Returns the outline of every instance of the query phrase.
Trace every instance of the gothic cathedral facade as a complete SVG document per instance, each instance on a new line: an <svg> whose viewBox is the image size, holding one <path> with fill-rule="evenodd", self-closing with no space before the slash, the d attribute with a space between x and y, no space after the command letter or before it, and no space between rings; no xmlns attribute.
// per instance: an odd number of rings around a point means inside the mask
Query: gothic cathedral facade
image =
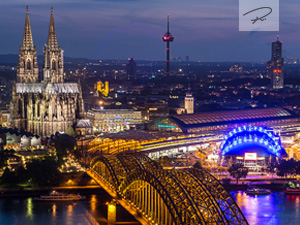
<svg viewBox="0 0 300 225"><path fill-rule="evenodd" d="M34 134L44 137L48 137L57 132L66 132L68 128L74 125L77 120L84 117L84 104L82 94L81 86L79 82L71 83L64 82L64 70L63 51L58 44L55 29L53 12L53 8L51 8L50 24L49 29L48 40L44 47L44 59L41 80L39 77L39 71L36 47L33 43L32 35L28 10L27 6L23 42L19 52L19 60L17 68L17 81L13 87L11 110L12 126L18 129L23 129Z"/></svg>

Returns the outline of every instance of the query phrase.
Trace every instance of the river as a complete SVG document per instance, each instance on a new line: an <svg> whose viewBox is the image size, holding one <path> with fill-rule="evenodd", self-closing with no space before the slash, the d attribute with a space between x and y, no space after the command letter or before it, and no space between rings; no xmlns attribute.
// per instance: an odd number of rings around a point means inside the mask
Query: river
<svg viewBox="0 0 300 225"><path fill-rule="evenodd" d="M275 192L270 195L260 196L248 196L243 192L240 191L236 192L231 192L232 195L241 209L250 225L296 225L300 224L300 196L294 195L286 195L281 192Z"/></svg>
<svg viewBox="0 0 300 225"><path fill-rule="evenodd" d="M95 224L95 220L101 225L106 225L107 208L106 204L111 198L106 194L96 194L88 195L86 200L75 202L46 202L36 201L31 197L22 197L0 198L0 225L82 225ZM234 198L242 210L250 225L293 225L300 224L300 196L285 195L280 192L275 192L271 195L254 197L248 196L239 190L238 192L231 192ZM137 224L131 216L120 206L117 207L117 220L123 224Z"/></svg>
<svg viewBox="0 0 300 225"><path fill-rule="evenodd" d="M0 225L95 225L96 221L101 225L107 225L107 207L106 203L110 201L112 198L105 193L98 194L87 195L85 200L69 202L53 202L37 201L32 197L18 197L0 198ZM119 205L117 207L117 217L118 221L123 222L122 224L137 224L132 216Z"/></svg>

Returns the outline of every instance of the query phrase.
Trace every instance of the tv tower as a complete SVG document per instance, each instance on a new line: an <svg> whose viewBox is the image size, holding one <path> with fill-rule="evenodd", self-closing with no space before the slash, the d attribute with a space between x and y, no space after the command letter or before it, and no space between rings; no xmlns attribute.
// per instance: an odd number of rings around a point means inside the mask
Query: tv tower
<svg viewBox="0 0 300 225"><path fill-rule="evenodd" d="M166 62L166 75L169 76L170 74L170 42L173 42L174 38L169 31L169 13L167 16L167 31L163 37L162 36L163 41L167 43L166 52L167 59Z"/></svg>

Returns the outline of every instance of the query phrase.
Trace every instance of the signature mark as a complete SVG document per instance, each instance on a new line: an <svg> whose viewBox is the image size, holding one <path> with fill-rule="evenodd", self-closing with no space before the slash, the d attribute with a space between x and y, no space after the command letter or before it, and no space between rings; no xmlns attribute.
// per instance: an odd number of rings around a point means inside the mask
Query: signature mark
<svg viewBox="0 0 300 225"><path fill-rule="evenodd" d="M261 17L257 17L256 15L256 18L251 20L253 23L251 24L255 24L256 22L260 20L261 21L265 21L267 16L271 14L272 12L272 8L270 7L259 7L261 8L254 9L242 15L245 16L246 16L246 15L258 10L265 9L269 9L270 11L265 15Z"/></svg>

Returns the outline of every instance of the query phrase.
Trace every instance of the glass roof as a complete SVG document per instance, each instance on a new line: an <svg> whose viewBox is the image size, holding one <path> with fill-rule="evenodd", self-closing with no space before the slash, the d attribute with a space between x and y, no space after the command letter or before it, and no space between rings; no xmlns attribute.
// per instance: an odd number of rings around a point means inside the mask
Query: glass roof
<svg viewBox="0 0 300 225"><path fill-rule="evenodd" d="M182 122L187 125L198 124L212 123L221 122L227 122L241 120L266 119L273 118L288 117L292 116L290 112L282 108L267 108L263 109L259 109L237 110L222 111L208 112L203 112L194 114L182 115L177 115L172 117Z"/></svg>

